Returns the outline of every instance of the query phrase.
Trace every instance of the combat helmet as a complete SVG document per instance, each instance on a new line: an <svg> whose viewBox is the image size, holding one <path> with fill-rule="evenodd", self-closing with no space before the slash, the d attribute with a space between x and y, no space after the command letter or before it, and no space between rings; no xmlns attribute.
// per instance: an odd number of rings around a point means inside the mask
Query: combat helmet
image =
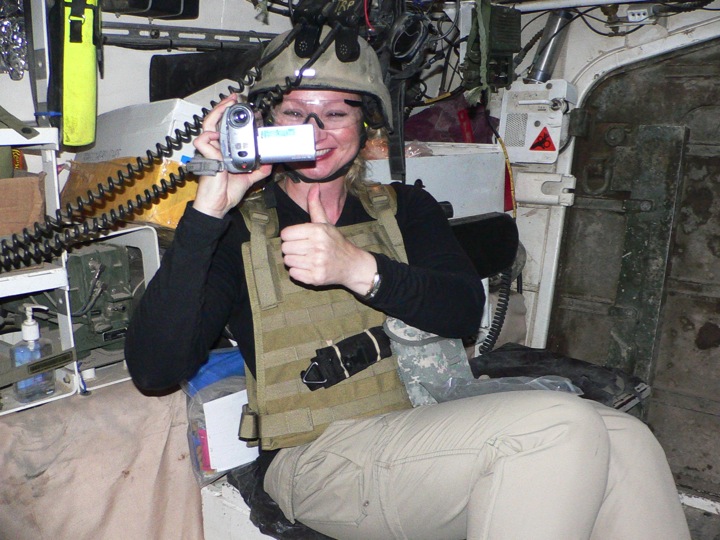
<svg viewBox="0 0 720 540"><path fill-rule="evenodd" d="M356 61L342 62L337 58L334 45L329 46L311 66L303 71L300 85L293 88L313 90L337 90L360 94L363 98L366 121L372 128L386 127L392 130L392 110L390 94L383 81L383 76L379 60L373 48L362 38L358 38L360 53ZM293 80L309 59L297 57L292 43L286 46L284 42L291 32L287 32L276 37L268 44L263 53L263 58L272 56L281 47L285 47L278 55L261 68L262 76L249 91L249 97L252 102L261 94L287 87L287 79ZM327 26L322 32L321 41L326 37L330 30Z"/></svg>

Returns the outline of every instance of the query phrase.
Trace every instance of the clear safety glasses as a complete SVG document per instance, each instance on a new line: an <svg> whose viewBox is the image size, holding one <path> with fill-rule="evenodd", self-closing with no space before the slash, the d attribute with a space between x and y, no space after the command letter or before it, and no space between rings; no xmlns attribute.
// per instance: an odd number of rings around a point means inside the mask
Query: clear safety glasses
<svg viewBox="0 0 720 540"><path fill-rule="evenodd" d="M287 98L273 108L272 116L275 125L285 126L309 123L312 118L320 129L331 130L344 128L359 124L362 117L361 102L352 100L303 100Z"/></svg>

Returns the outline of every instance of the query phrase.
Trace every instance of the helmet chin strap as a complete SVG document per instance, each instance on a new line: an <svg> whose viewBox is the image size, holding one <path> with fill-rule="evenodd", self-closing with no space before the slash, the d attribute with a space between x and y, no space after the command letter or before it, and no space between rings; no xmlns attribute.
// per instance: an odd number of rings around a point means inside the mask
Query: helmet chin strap
<svg viewBox="0 0 720 540"><path fill-rule="evenodd" d="M329 176L317 179L313 179L309 178L297 171L289 168L285 166L285 172L294 183L304 182L307 183L327 183L345 175L350 170L355 158L354 156L348 163Z"/></svg>

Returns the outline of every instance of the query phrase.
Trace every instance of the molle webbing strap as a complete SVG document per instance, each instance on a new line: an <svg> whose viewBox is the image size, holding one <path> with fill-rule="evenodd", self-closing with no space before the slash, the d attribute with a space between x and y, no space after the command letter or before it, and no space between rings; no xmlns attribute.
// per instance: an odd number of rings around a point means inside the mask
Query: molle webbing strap
<svg viewBox="0 0 720 540"><path fill-rule="evenodd" d="M293 433L300 434L309 433L321 427L326 427L334 421L343 419L374 415L389 411L398 407L390 408L393 404L407 399L407 394L404 387L396 387L383 393L376 394L348 403L343 406L330 406L320 409L314 409L307 408L261 416L261 421L262 438L269 439L278 437Z"/></svg>
<svg viewBox="0 0 720 540"><path fill-rule="evenodd" d="M395 252L394 259L405 263L409 262L408 261L401 232L395 218L395 214L397 210L397 202L395 192L391 186L379 184L369 186L366 193L362 193L359 197L367 213L373 218L378 220L386 232Z"/></svg>
<svg viewBox="0 0 720 540"><path fill-rule="evenodd" d="M281 292L279 288L275 264L270 264L270 257L268 239L276 237L279 231L277 214L274 208L266 208L261 199L251 199L244 202L240 210L251 235L251 243L252 263L255 274L255 281L261 308L264 309L275 306L281 298Z"/></svg>

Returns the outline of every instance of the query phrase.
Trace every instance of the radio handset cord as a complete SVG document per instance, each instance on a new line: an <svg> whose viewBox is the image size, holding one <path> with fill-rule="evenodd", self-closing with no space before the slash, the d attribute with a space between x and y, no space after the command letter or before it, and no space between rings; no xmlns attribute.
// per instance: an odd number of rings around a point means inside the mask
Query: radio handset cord
<svg viewBox="0 0 720 540"><path fill-rule="evenodd" d="M21 234L14 234L8 239L0 240L0 273L42 262L51 260L73 245L98 235L144 207L153 204L162 197L185 183L187 171L181 166L177 175L170 173L167 179L163 178L123 205L95 217L76 223L73 218L79 219L87 208L107 197L146 171L152 169L163 157L168 157L201 132L203 120L211 110L202 107L202 116L194 115L192 123L184 122L184 129L176 129L174 137L166 136L165 144L157 143L154 151L148 148L145 157L137 157L135 163L127 162L126 171L118 170L115 177L108 176L105 183L97 183L96 191L88 190L85 198L78 196L75 203L69 202L62 208L57 209L54 217L46 215L43 222L37 222L30 228L24 228ZM341 27L335 24L316 51L293 78L287 77L284 87L279 85L258 98L258 102L249 104L254 110L265 114L287 94L300 85L304 71L312 65L332 43ZM251 87L260 76L262 67L283 51L295 38L301 27L296 26L288 34L281 45L270 55L260 60L254 70L250 69L243 80L238 81L240 88L228 87L230 93L242 93L246 87ZM220 93L220 99L227 97ZM217 104L211 101L211 108Z"/></svg>

